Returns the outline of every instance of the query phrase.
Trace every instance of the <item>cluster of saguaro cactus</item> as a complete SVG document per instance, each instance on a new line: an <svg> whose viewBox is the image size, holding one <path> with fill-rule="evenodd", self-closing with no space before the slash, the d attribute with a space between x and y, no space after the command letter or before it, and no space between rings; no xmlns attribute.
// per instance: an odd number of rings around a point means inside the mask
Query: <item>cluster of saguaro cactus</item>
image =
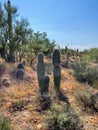
<svg viewBox="0 0 98 130"><path fill-rule="evenodd" d="M39 86L39 90L41 93L42 94L48 93L49 83L50 80L48 75L45 75L45 68L44 61L44 57L43 53L39 53L38 56L38 60L37 69L37 73Z"/></svg>
<svg viewBox="0 0 98 130"><path fill-rule="evenodd" d="M54 83L54 84L56 91L59 91L60 87L61 76L61 72L60 61L60 53L59 48L54 48L53 53L52 60L54 68L53 69Z"/></svg>

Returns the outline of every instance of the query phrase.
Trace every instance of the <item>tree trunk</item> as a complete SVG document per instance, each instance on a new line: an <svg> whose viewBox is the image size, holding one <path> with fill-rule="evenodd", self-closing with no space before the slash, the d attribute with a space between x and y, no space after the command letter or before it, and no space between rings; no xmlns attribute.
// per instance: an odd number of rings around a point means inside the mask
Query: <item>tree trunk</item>
<svg viewBox="0 0 98 130"><path fill-rule="evenodd" d="M14 64L15 60L15 55L13 50L10 50L9 53L8 58L8 62L13 62Z"/></svg>

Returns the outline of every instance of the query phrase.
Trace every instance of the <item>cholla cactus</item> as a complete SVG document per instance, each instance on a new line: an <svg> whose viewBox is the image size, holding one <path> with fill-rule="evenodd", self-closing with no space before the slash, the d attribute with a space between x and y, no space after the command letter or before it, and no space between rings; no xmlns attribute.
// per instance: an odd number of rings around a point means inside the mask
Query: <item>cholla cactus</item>
<svg viewBox="0 0 98 130"><path fill-rule="evenodd" d="M38 77L39 89L41 93L43 90L44 81L45 71L44 58L44 57L43 53L39 53L38 55L38 59L37 70L37 75Z"/></svg>
<svg viewBox="0 0 98 130"><path fill-rule="evenodd" d="M59 48L57 48L53 50L53 60L52 58L54 68L53 69L54 81L54 85L56 90L59 91L60 87L61 75L60 61L60 53Z"/></svg>

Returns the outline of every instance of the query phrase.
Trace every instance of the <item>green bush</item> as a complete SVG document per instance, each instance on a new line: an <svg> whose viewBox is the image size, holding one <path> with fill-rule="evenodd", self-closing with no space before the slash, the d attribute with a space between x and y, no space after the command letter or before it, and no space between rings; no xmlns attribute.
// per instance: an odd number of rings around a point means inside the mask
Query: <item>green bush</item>
<svg viewBox="0 0 98 130"><path fill-rule="evenodd" d="M96 68L90 67L85 63L80 63L82 64L76 64L76 66L74 68L74 75L79 82L83 83L84 82L85 83L86 82L91 85L93 86L96 81L97 83L98 79L98 70Z"/></svg>
<svg viewBox="0 0 98 130"><path fill-rule="evenodd" d="M12 128L11 128L9 120L7 118L3 117L4 118L0 118L0 130L12 130Z"/></svg>
<svg viewBox="0 0 98 130"><path fill-rule="evenodd" d="M52 63L48 62L49 63L45 63L45 67L46 71L47 74L51 74L53 70L53 66Z"/></svg>
<svg viewBox="0 0 98 130"><path fill-rule="evenodd" d="M92 49L85 51L87 52L84 52L82 59L82 61L88 62L88 63L92 62L93 63L98 63L98 48L90 48Z"/></svg>
<svg viewBox="0 0 98 130"><path fill-rule="evenodd" d="M48 111L47 116L47 126L49 130L51 129L52 130L83 130L83 125L79 118L73 109L68 107L67 104L63 103L59 103L61 104L56 105L58 104L53 104L50 110Z"/></svg>
<svg viewBox="0 0 98 130"><path fill-rule="evenodd" d="M93 94L92 89L90 86L85 86L85 88L81 88L83 87L79 88L81 87L77 88L79 87L75 88L74 93L75 97L80 104L84 106L84 108L88 108L92 107L92 102L91 98Z"/></svg>

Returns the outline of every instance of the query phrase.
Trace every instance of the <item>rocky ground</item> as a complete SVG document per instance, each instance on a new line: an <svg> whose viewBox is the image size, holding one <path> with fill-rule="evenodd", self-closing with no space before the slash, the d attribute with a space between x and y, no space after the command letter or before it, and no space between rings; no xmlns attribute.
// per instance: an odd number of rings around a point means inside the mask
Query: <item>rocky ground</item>
<svg viewBox="0 0 98 130"><path fill-rule="evenodd" d="M39 100L39 91L37 79L36 69L34 70L28 66L26 66L25 69L25 76L23 81L19 82L10 77L8 68L7 71L3 76L4 77L8 77L10 81L11 82L9 86L1 86L0 91L0 116L9 118L9 119L11 122L11 126L12 126L14 130L46 130L45 124L46 118L45 112L41 110ZM84 90L86 85L82 85L76 81L76 80L73 76L69 74L67 69L62 68L62 73L61 90L66 97L67 97L68 101L78 114L80 118L83 122L85 130L98 130L98 113L84 110L83 105L79 104L81 103L77 101L74 95L74 91L78 88L82 86L82 90L83 88ZM52 102L59 102L54 98L55 92L53 88L53 77L52 73L49 73L50 79L50 96L52 100ZM94 89L93 91L95 92L98 90ZM9 67L8 67L10 70L10 64Z"/></svg>

